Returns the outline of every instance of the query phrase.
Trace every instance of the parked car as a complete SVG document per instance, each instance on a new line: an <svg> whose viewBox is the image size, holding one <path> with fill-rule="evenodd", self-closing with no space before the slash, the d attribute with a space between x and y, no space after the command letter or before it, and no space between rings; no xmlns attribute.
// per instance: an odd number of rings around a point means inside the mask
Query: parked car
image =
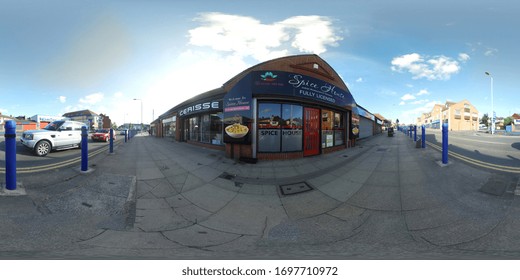
<svg viewBox="0 0 520 280"><path fill-rule="evenodd" d="M28 148L33 150L34 154L38 156L45 156L52 150L70 149L71 148L80 147L81 143L81 127L86 125L84 123L73 121L62 120L49 123L43 130L28 130L23 132L21 139L21 143Z"/></svg>
<svg viewBox="0 0 520 280"><path fill-rule="evenodd" d="M99 129L101 130L97 130L92 134L91 139L94 141L101 141L108 142L110 139L110 130L108 129ZM113 136L115 141L116 137L115 133L114 132L114 134Z"/></svg>

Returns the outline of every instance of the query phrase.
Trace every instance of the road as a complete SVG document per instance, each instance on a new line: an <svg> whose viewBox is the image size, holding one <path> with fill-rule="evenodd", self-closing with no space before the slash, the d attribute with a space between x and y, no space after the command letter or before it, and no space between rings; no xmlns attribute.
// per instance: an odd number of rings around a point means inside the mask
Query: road
<svg viewBox="0 0 520 280"><path fill-rule="evenodd" d="M17 173L21 174L38 172L51 170L75 164L79 164L81 160L81 150L78 148L63 150L53 151L44 157L39 157L34 155L31 150L21 144L21 143L18 137L16 146L17 154ZM108 150L109 144L105 142L93 142L89 135L88 145L89 157ZM5 142L3 138L0 143L0 173L5 173ZM114 141L114 145L116 145L122 141L124 141L124 136L120 136Z"/></svg>
<svg viewBox="0 0 520 280"><path fill-rule="evenodd" d="M466 132L450 131L448 140L449 146L450 156L457 158L478 167L501 172L515 173L520 174L520 136L513 136L495 135L479 132ZM426 141L430 147L441 150L442 144L442 133L440 130L430 129L426 131Z"/></svg>

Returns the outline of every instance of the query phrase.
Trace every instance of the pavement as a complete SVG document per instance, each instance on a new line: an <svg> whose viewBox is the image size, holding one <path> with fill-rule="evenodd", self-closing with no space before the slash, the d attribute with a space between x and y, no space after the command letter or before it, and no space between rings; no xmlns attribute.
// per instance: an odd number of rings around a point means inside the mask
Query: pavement
<svg viewBox="0 0 520 280"><path fill-rule="evenodd" d="M261 161L255 164L243 163L226 158L224 152L199 147L162 138L139 135L115 147L114 154L103 153L89 159L89 172L82 174L77 166L30 174L20 174L17 180L27 195L15 196L0 195L0 259L9 259L520 259L520 196L515 194L519 176L489 172L452 159L448 165L440 164L441 154L432 148L421 149L408 137L397 131L394 136L378 135L358 142L355 147L334 153L294 160L276 161Z"/></svg>

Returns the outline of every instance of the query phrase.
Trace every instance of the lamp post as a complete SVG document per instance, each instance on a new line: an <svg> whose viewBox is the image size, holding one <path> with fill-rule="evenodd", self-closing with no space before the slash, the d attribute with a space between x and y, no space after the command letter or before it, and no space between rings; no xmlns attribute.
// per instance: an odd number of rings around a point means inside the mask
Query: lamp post
<svg viewBox="0 0 520 280"><path fill-rule="evenodd" d="M142 132L143 128L143 104L142 99L139 99L135 98L132 100L139 100L141 103L141 128L140 128Z"/></svg>
<svg viewBox="0 0 520 280"><path fill-rule="evenodd" d="M491 134L493 135L495 131L495 120L494 105L493 88L493 77L489 72L485 72L485 74L489 76L491 80L490 90L491 92L491 111L492 109L491 116Z"/></svg>

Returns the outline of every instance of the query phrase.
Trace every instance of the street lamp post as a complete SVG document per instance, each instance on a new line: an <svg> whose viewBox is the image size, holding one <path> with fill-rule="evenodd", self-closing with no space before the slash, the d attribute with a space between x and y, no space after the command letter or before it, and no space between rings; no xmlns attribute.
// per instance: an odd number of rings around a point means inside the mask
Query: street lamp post
<svg viewBox="0 0 520 280"><path fill-rule="evenodd" d="M141 132L143 129L143 104L142 99L139 99L135 98L132 100L139 100L141 103Z"/></svg>
<svg viewBox="0 0 520 280"><path fill-rule="evenodd" d="M493 87L493 77L489 72L485 72L485 74L489 76L491 80L490 80L491 102L491 108L492 112L491 113L491 134L493 135L495 131L495 119L494 106Z"/></svg>

